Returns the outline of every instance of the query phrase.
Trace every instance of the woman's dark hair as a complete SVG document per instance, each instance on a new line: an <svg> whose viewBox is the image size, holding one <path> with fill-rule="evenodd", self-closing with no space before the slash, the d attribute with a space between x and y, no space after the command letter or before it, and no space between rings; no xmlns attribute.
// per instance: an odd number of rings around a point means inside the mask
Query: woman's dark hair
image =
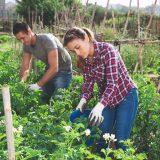
<svg viewBox="0 0 160 160"><path fill-rule="evenodd" d="M24 32L24 33L28 34L28 30L30 29L29 25L24 22L18 22L14 24L13 29L13 34L15 35L20 32Z"/></svg>
<svg viewBox="0 0 160 160"><path fill-rule="evenodd" d="M85 38L86 33L90 41L93 41L94 40L94 36L92 32L92 30L91 32L88 28L84 28L74 27L70 29L66 32L66 33L64 37L63 45L65 46L71 41L75 39L80 39L84 40Z"/></svg>
<svg viewBox="0 0 160 160"><path fill-rule="evenodd" d="M90 41L94 41L94 36L91 30L87 28L84 28L74 27L70 29L66 32L66 33L64 37L63 45L66 46L67 46L68 43L75 39L80 39L84 40L85 38L86 33ZM79 56L77 56L77 67L81 69L83 72L84 70L85 64L85 60Z"/></svg>

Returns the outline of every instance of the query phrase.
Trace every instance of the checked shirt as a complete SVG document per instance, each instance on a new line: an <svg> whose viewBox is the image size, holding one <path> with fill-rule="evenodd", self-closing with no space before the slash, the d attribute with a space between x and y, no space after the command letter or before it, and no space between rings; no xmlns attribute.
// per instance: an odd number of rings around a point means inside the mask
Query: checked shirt
<svg viewBox="0 0 160 160"><path fill-rule="evenodd" d="M94 54L92 64L88 58L85 59L84 81L84 83L82 97L88 100L94 96L93 91L94 85L96 82L99 88L99 102L101 102L105 107L107 106L114 107L120 103L124 98L131 88L136 88L136 86L133 81L130 77L118 51L111 44L104 42L100 42L94 41Z"/></svg>

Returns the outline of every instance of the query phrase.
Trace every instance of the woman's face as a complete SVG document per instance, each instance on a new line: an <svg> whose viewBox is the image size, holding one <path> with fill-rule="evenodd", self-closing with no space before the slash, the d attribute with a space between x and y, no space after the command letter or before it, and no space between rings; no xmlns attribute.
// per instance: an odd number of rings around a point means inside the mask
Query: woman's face
<svg viewBox="0 0 160 160"><path fill-rule="evenodd" d="M75 39L69 42L66 47L71 51L75 53L79 56L83 58L84 59L88 57L90 53L89 50L90 52L90 43L88 39L86 37L84 40L80 39L76 38L78 39Z"/></svg>

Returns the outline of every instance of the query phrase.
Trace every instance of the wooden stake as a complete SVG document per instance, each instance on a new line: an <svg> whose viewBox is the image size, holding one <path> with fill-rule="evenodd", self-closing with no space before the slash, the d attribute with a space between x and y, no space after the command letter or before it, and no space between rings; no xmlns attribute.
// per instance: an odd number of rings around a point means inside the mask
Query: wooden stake
<svg viewBox="0 0 160 160"><path fill-rule="evenodd" d="M83 23L86 16L88 5L89 0L86 0L86 3L84 8L82 9L84 10L81 20Z"/></svg>
<svg viewBox="0 0 160 160"><path fill-rule="evenodd" d="M131 6L132 0L130 0L128 11L126 20L123 32L123 35L127 34L126 33L127 28L128 24L128 22L130 14Z"/></svg>
<svg viewBox="0 0 160 160"><path fill-rule="evenodd" d="M107 2L107 3L105 11L104 16L102 23L103 28L105 26L105 22L107 18L107 14L109 6L109 0Z"/></svg>
<svg viewBox="0 0 160 160"><path fill-rule="evenodd" d="M95 13L96 12L97 2L95 2L94 7L92 14L92 17L90 23L90 27L89 27L91 30L93 25Z"/></svg>
<svg viewBox="0 0 160 160"><path fill-rule="evenodd" d="M143 67L142 60L142 56L144 48L144 44L140 44L139 42L138 51L138 60L135 66L133 74L134 73L135 74L136 73L138 69L138 64L140 67L140 71L142 75L143 71ZM157 0L155 0L152 10L149 21L144 34L144 39L148 38L147 37L148 32L151 25L155 10L155 5L156 7ZM138 25L138 39L140 39L140 25ZM139 10L139 0L137 0L138 10ZM138 17L139 15L139 11L138 12ZM139 22L138 22L139 24L141 23Z"/></svg>
<svg viewBox="0 0 160 160"><path fill-rule="evenodd" d="M30 10L30 5L28 8L28 21L31 26L31 22L30 15L31 15Z"/></svg>
<svg viewBox="0 0 160 160"><path fill-rule="evenodd" d="M11 160L15 160L15 156L14 141L13 127L12 122L12 117L11 108L10 97L9 88L8 86L4 86L3 88L2 86L3 103L4 105L5 119L6 129L7 139L8 155L8 159Z"/></svg>
<svg viewBox="0 0 160 160"><path fill-rule="evenodd" d="M112 10L112 17L113 29L113 33L116 33L115 20L114 10L113 12Z"/></svg>

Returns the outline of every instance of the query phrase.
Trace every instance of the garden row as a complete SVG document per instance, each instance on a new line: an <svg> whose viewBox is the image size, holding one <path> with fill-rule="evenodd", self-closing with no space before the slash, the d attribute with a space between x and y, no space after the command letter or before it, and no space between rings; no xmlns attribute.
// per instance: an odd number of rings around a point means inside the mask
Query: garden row
<svg viewBox="0 0 160 160"><path fill-rule="evenodd" d="M96 148L92 147L87 147L85 144L86 140L92 136L88 134L88 123L87 119L81 120L76 124L71 124L69 121L69 115L75 108L79 100L82 86L83 84L83 80L82 76L74 76L71 86L68 90L60 90L58 95L52 99L50 106L42 103L40 99L41 91L31 92L28 91L28 84L36 81L43 71L43 65L39 62L36 63L37 67L40 72L36 76L32 70L30 76L24 84L19 81L19 67L20 63L19 56L16 52L11 49L9 49L0 53L0 84L1 88L4 84L8 84L10 88L12 112L13 114L13 121L15 141L16 160L47 160L60 159L64 160L92 158L95 159L104 159L94 152ZM159 119L160 111L160 97L156 92L156 88L153 82L141 75L137 74L132 77L138 85L139 97L139 104L138 115L137 115L130 141L126 142L129 147L126 153L121 150L113 150L110 148L103 151L106 156L110 159L110 155L114 155L118 159L123 158L121 159L144 160L142 159L158 160L159 156L160 141L160 123ZM3 102L1 92L0 95L0 118L0 160L7 160L7 145L4 118ZM98 98L96 95L88 104L88 108L92 108L96 103ZM99 134L95 135L95 142L99 135ZM95 95L98 92L95 86Z"/></svg>

